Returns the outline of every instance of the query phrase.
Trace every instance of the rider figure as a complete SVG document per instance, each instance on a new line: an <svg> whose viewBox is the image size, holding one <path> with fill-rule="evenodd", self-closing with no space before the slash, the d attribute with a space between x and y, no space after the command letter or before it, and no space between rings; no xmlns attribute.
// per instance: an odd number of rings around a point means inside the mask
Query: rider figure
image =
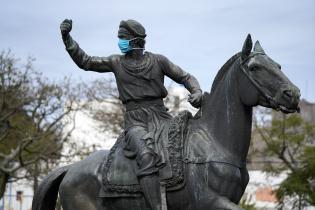
<svg viewBox="0 0 315 210"><path fill-rule="evenodd" d="M164 123L172 119L164 105L163 100L168 94L164 84L164 75L183 85L191 93L188 100L196 108L200 107L202 94L199 84L195 77L187 73L177 66L172 63L165 57L161 55L148 52L144 52L146 34L145 29L140 23L134 20L121 21L119 26L118 35L119 40L118 45L123 55L112 55L105 57L90 56L86 54L72 38L69 34L72 28L72 21L67 19L62 22L60 26L63 40L67 50L71 57L78 67L87 71L93 71L102 73L107 72L113 72L115 76L120 98L126 109L124 117L125 129L125 155L130 158L135 158L139 167L137 174L141 188L147 201L153 210L161 210L161 202L159 176L159 170L165 166L165 155L159 144L162 135L159 135Z"/></svg>

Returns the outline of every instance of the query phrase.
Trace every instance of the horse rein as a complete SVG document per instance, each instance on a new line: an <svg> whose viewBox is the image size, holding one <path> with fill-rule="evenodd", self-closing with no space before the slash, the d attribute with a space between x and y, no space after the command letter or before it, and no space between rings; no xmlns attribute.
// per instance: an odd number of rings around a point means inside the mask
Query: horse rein
<svg viewBox="0 0 315 210"><path fill-rule="evenodd" d="M251 58L252 58L257 55L265 55L265 53L261 52L256 52L252 54L245 59L243 61L241 58L241 63L240 67L242 71L245 75L251 82L255 87L262 95L267 101L271 107L275 108L278 112L281 108L280 106L272 96L263 90L263 88L254 78L249 75L248 71L249 71L247 66L245 70L245 66L244 64Z"/></svg>

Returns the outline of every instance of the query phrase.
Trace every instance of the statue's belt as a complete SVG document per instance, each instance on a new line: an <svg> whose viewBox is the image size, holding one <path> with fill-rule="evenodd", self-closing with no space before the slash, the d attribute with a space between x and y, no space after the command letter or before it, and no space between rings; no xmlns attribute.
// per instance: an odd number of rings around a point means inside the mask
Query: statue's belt
<svg viewBox="0 0 315 210"><path fill-rule="evenodd" d="M142 107L146 107L159 106L164 106L164 103L162 98L158 98L158 99L145 100L135 101L129 101L123 104L125 105L126 111L130 111L138 109Z"/></svg>

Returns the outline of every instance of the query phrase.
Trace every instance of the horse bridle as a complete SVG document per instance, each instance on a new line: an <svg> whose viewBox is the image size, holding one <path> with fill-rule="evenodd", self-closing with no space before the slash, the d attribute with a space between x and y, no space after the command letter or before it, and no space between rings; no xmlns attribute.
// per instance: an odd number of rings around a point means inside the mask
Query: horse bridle
<svg viewBox="0 0 315 210"><path fill-rule="evenodd" d="M265 55L265 53L261 52L254 52L245 59L241 59L240 67L242 71L245 75L251 82L254 86L261 94L266 100L267 102L270 106L278 111L282 109L280 105L276 102L275 98L265 91L264 90L262 86L248 73L248 67L244 65L247 61L257 55Z"/></svg>

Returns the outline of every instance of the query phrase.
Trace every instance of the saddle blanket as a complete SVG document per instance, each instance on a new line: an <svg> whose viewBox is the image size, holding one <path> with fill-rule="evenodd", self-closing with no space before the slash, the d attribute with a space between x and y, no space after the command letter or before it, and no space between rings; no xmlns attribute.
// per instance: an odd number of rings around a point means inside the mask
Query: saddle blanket
<svg viewBox="0 0 315 210"><path fill-rule="evenodd" d="M111 149L108 156L105 159L101 167L100 171L102 178L102 186L99 195L101 197L106 197L141 196L141 189L136 174L137 164L135 159L126 158L123 153L124 135L121 135L117 140L115 144ZM166 144L167 145L168 160L169 158L168 164L164 167L169 167L171 172L170 176L160 176L161 184L165 187L167 191L177 190L184 186L185 182L184 177L184 164L183 160L184 146L184 140L185 132L188 120L192 116L190 112L184 111L172 119L167 127L168 136Z"/></svg>

